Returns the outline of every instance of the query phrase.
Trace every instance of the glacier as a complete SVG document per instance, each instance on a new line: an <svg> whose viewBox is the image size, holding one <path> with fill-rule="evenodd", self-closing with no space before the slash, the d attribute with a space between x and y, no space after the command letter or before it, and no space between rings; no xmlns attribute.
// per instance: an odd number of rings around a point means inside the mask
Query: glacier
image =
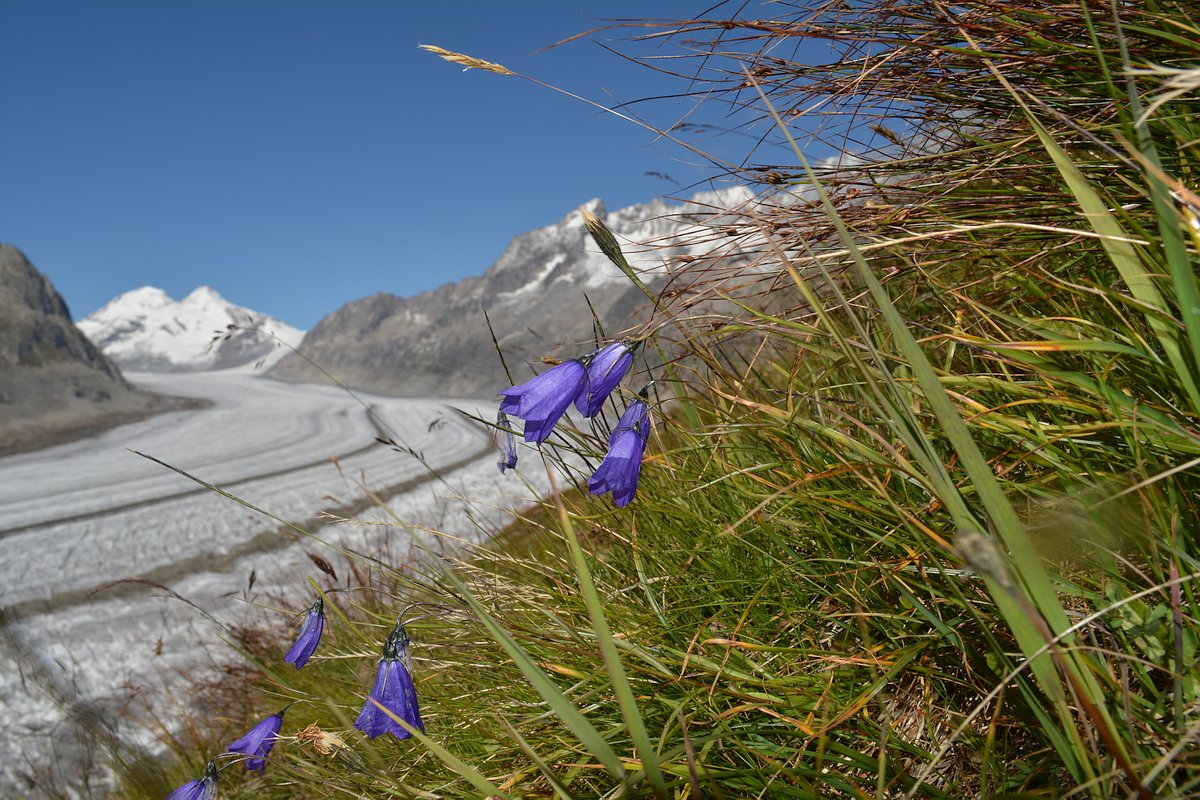
<svg viewBox="0 0 1200 800"><path fill-rule="evenodd" d="M526 447L520 476L500 476L488 431L467 416L494 417L496 401L422 400L350 394L336 387L280 383L245 368L179 374L127 373L133 384L150 391L208 399L209 408L172 412L107 431L95 437L0 459L0 722L6 731L0 763L0 795L22 791L31 777L76 797L85 779L94 786L112 778L103 765L103 738L110 735L152 757L162 753L160 721L184 720L187 679L239 657L226 643L224 627L257 620L287 631L293 614L307 606L311 593L307 578L328 582L308 557L311 553L337 565L340 547L381 555L399 566L481 542L549 489L549 479L536 452ZM304 535L132 452L149 454L307 530ZM412 452L400 453L374 441L382 433ZM373 508L369 492L386 498L387 510ZM406 523L378 524L394 515Z"/></svg>

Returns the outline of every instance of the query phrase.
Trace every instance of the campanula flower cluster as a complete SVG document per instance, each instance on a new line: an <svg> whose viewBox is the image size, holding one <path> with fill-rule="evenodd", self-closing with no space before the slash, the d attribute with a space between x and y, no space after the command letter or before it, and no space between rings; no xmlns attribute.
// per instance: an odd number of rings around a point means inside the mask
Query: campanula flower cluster
<svg viewBox="0 0 1200 800"><path fill-rule="evenodd" d="M397 739L410 739L413 733L395 720L401 719L412 728L425 732L411 675L410 641L402 622L398 622L384 644L382 657L377 667L375 682L354 726L372 739L388 732ZM285 708L259 722L243 736L230 744L226 752L235 756L251 771L263 774L266 767L266 760L277 742L283 723ZM319 644L324 628L324 599L319 597L308 609L296 639L283 660L299 669L307 664ZM166 800L213 800L217 797L218 767L215 760L208 762L200 778L181 785L168 795Z"/></svg>
<svg viewBox="0 0 1200 800"><path fill-rule="evenodd" d="M543 444L572 404L586 418L597 417L630 368L640 342L629 343L617 341L584 357L563 362L525 383L500 391L501 402L496 422L501 451L498 466L502 473L517 466L516 434L510 423L510 417L524 421L523 439L528 443ZM387 734L403 741L425 731L412 674L409 636L399 620L385 641L372 686L353 726L371 739ZM640 398L630 403L609 435L607 452L587 484L593 494L611 493L615 506L624 507L636 496L641 464L651 427L644 389ZM260 775L265 772L267 760L279 738L287 707L255 724L248 732L228 745L226 754ZM324 597L318 597L305 613L298 635L283 660L298 670L307 665L319 646L325 626ZM208 762L201 776L176 788L165 800L216 800L219 768L215 759Z"/></svg>
<svg viewBox="0 0 1200 800"><path fill-rule="evenodd" d="M640 342L630 343L617 341L582 358L564 362L522 384L500 391L501 403L497 423L501 438L500 472L515 467L517 459L513 432L508 424L509 416L524 420L524 441L541 445L572 403L585 418L595 417L629 370ZM637 400L628 406L609 438L609 449L601 464L587 483L592 494L612 493L614 503L619 507L629 505L636 493L642 458L648 438L650 426L647 405L643 400Z"/></svg>
<svg viewBox="0 0 1200 800"><path fill-rule="evenodd" d="M241 757L248 770L263 774L266 766L266 759L274 747L282 726L285 709L262 720L243 736L228 745L226 752ZM305 665L319 643L324 626L324 607L322 598L318 598L308 610L299 635L284 660L299 669ZM167 800L214 800L217 792L218 768L215 761L209 761L201 778L187 782L168 795Z"/></svg>
<svg viewBox="0 0 1200 800"><path fill-rule="evenodd" d="M283 722L285 709L262 720L243 736L229 745L226 752L240 756L249 770L261 774L265 771L266 759L275 744ZM178 787L167 796L166 800L212 800L216 799L219 768L214 761L209 761L200 779L190 781Z"/></svg>

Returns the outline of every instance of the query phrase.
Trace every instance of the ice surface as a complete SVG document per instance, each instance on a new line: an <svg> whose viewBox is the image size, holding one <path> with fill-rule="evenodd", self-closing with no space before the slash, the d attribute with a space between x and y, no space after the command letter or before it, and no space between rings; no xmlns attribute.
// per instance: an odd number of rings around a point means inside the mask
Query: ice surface
<svg viewBox="0 0 1200 800"><path fill-rule="evenodd" d="M308 601L307 576L320 577L307 553L339 562L326 542L384 554L397 565L480 541L547 490L548 479L535 451L524 449L521 473L500 476L488 433L455 409L490 418L495 404L361 396L359 401L339 389L279 383L242 370L186 374L131 373L132 381L153 391L209 398L211 408L165 414L76 442L0 459L0 722L6 733L0 765L0 797L28 793L25 775L68 788L91 769L90 780L104 780L95 721L113 727L121 738L155 753L160 749L151 712L169 726L184 705L184 677L236 656L224 647L221 626L257 619L285 628ZM141 450L308 530L311 539L129 451ZM388 516L369 507L368 491L382 494L405 526L368 524ZM374 442L377 435L390 437L412 452L398 452ZM330 524L323 512L363 521L358 524ZM117 581L148 580L167 589ZM441 471L444 480L431 480L430 467Z"/></svg>

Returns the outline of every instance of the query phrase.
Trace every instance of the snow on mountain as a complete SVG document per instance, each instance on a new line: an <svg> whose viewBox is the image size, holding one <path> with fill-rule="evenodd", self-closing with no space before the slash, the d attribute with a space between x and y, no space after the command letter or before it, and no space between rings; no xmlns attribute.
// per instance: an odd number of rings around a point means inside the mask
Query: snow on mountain
<svg viewBox="0 0 1200 800"><path fill-rule="evenodd" d="M265 361L264 367L272 364L289 351L279 343L296 346L303 337L304 332L273 318L230 303L209 286L200 286L182 300L176 301L158 288L146 286L123 294L78 322L78 328L109 357L125 369L161 372L196 371L231 368Z"/></svg>
<svg viewBox="0 0 1200 800"><path fill-rule="evenodd" d="M675 267L721 251L731 239L722 232L722 221L754 201L750 191L739 186L697 195L685 204L659 200L610 211L596 198L567 213L559 222L518 235L486 272L408 298L382 293L351 302L323 318L305 338L302 350L309 359L326 366L345 384L378 393L414 397L490 397L507 378L492 341L493 332L512 366L539 360L550 348L564 344L567 357L588 348L593 340L593 312L609 333L643 324L654 309L639 289L601 252L586 230L581 212L586 210L603 221L622 245L628 261L647 285L664 286ZM305 359L290 354L279 361L270 374L283 380L321 382L329 380ZM517 367L515 374L527 377L529 373Z"/></svg>

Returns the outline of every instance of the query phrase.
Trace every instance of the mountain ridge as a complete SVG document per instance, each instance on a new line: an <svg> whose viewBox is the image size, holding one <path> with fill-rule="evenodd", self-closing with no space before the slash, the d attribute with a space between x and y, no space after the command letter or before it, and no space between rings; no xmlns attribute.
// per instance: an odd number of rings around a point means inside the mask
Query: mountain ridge
<svg viewBox="0 0 1200 800"><path fill-rule="evenodd" d="M304 332L277 319L231 303L209 286L202 284L178 302L156 287L144 286L119 295L101 308L79 321L78 326L105 354L125 369L159 372L184 372L232 368L261 362L269 366L286 352L279 344L297 345Z"/></svg>
<svg viewBox="0 0 1200 800"><path fill-rule="evenodd" d="M520 362L535 363L549 352L571 347L570 355L590 350L597 342L596 321L608 336L637 325L653 309L648 299L593 243L580 214L585 209L603 220L620 242L652 242L648 247L627 246L626 256L645 282L653 284L666 278L670 262L706 254L714 247L710 237L696 235L725 210L752 200L748 189L734 188L700 194L679 204L659 199L609 212L598 198L578 206L556 223L515 235L498 259L482 273L407 298L382 292L346 304L322 318L307 334L298 349L350 387L383 394L416 397L490 397L509 380L495 347L500 346L515 381L522 381L531 374ZM298 382L324 382L329 380L303 358L289 353L270 370L271 377Z"/></svg>
<svg viewBox="0 0 1200 800"><path fill-rule="evenodd" d="M163 411L191 404L187 401L148 394L132 387L114 364L72 323L68 306L47 277L40 273L17 246L0 242L0 455L39 448Z"/></svg>

